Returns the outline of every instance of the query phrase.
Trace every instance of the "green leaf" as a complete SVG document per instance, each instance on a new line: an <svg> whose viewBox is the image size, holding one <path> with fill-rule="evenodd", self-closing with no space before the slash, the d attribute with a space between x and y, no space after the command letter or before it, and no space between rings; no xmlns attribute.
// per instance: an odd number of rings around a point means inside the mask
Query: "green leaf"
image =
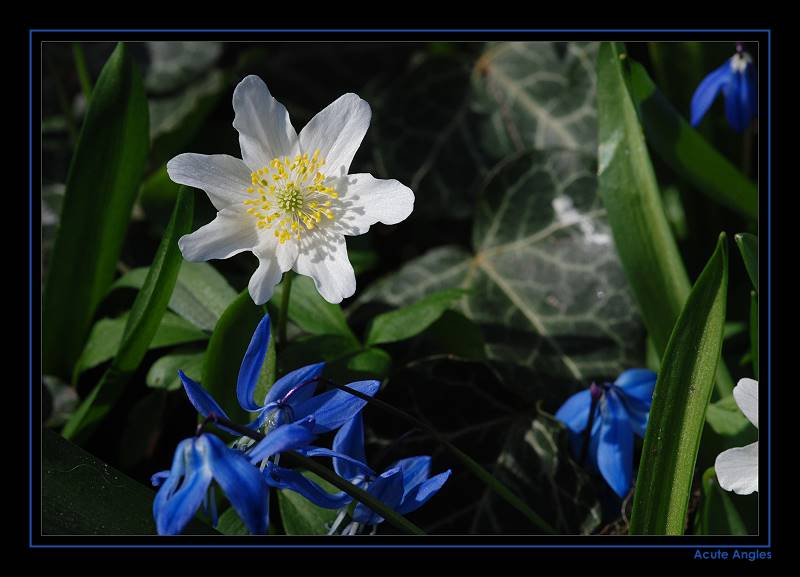
<svg viewBox="0 0 800 577"><path fill-rule="evenodd" d="M248 422L249 414L240 407L236 393L236 385L241 364L256 327L264 315L262 307L255 305L246 288L237 297L224 312L217 323L206 350L202 374L201 384L214 398L231 419L236 422ZM274 340L275 334L271 333L270 338Z"/></svg>
<svg viewBox="0 0 800 577"><path fill-rule="evenodd" d="M178 275L182 259L177 240L191 229L194 204L193 191L182 186L169 224L158 248L146 279L133 304L125 325L119 348L110 367L64 428L63 434L66 439L76 439L79 433L84 441L101 419L109 412L120 396L130 376L135 372L149 348L164 315Z"/></svg>
<svg viewBox="0 0 800 577"><path fill-rule="evenodd" d="M42 532L47 535L151 535L156 533L152 510L155 493L48 429L44 429L42 440L42 492L41 496ZM215 530L196 520L191 520L183 534L215 534Z"/></svg>
<svg viewBox="0 0 800 577"><path fill-rule="evenodd" d="M181 370L194 381L200 381L202 374L202 369L204 361L204 352L199 353L172 354L162 357L152 365L146 376L146 382L148 387L170 391L180 389L182 385L177 370Z"/></svg>
<svg viewBox="0 0 800 577"><path fill-rule="evenodd" d="M633 97L639 108L642 122L648 141L660 157L681 176L712 199L750 218L756 218L758 211L757 187L729 161L712 147L698 132L691 127L660 92L641 65L634 61L630 61L630 86Z"/></svg>
<svg viewBox="0 0 800 577"><path fill-rule="evenodd" d="M68 175L60 227L53 251L43 297L43 369L45 373L68 377L88 333L95 310L111 284L148 152L148 112L141 79L125 44L120 43L105 64L96 83Z"/></svg>
<svg viewBox="0 0 800 577"><path fill-rule="evenodd" d="M330 525L335 519L338 514L337 510L327 509L316 506L296 492L289 490L278 490L278 499L282 524L287 535L326 535ZM339 493L338 489L313 473L307 472L303 474L330 493Z"/></svg>
<svg viewBox="0 0 800 577"><path fill-rule="evenodd" d="M713 467L706 470L702 478L702 503L697 513L695 533L701 535L747 535L747 529L729 494L720 487L716 479L716 475Z"/></svg>
<svg viewBox="0 0 800 577"><path fill-rule="evenodd" d="M758 237L749 233L741 233L735 235L735 241L741 253L748 274L756 291L758 291Z"/></svg>
<svg viewBox="0 0 800 577"><path fill-rule="evenodd" d="M437 247L362 292L359 303L377 299L395 306L412 304L437 291L449 288L461 288L468 291L457 309L481 328L489 359L516 363L531 368L540 378L579 381L599 377L614 378L625 369L642 364L644 337L637 311L622 271L598 196L593 159L579 153L563 151L525 153L502 164L486 182L473 227L473 253L454 246Z"/></svg>
<svg viewBox="0 0 800 577"><path fill-rule="evenodd" d="M635 107L627 88L622 63L627 57L616 44L602 43L598 58L599 164L598 169L599 187L620 259L637 300L644 323L658 355L663 356L674 325L690 291L689 279L669 227ZM717 389L723 396L732 390L732 380L721 363Z"/></svg>
<svg viewBox="0 0 800 577"><path fill-rule="evenodd" d="M214 267L207 263L195 263L184 261L181 265L177 283L169 301L169 308L185 319L204 331L212 331L224 310L233 302L237 294L227 281ZM116 281L110 289L124 288L141 289L149 268L143 267L131 270Z"/></svg>
<svg viewBox="0 0 800 577"><path fill-rule="evenodd" d="M296 275L292 283L289 306L289 319L304 331L314 335L342 335L351 337L356 340L339 305L329 303L323 299L316 289L313 280L306 276ZM279 305L284 288L284 282L281 282L276 288L271 302Z"/></svg>
<svg viewBox="0 0 800 577"><path fill-rule="evenodd" d="M72 382L77 382L80 373L97 366L113 358L118 352L126 324L130 313L126 313L121 316L113 319L105 318L97 322L93 327L84 349L76 364ZM156 332L148 346L152 349L208 339L207 335L174 314L167 312L163 316Z"/></svg>
<svg viewBox="0 0 800 577"><path fill-rule="evenodd" d="M595 101L596 79L594 67L598 43L584 42L557 43L553 42L502 42L489 44L474 67L473 84L475 90L475 105L489 114L481 135L496 159L524 149L559 149L580 150L595 153L597 132Z"/></svg>
<svg viewBox="0 0 800 577"><path fill-rule="evenodd" d="M713 403L709 404L706 415L706 419L708 423L716 433L725 436L731 436L736 435L748 428L749 422L739 408L732 394Z"/></svg>
<svg viewBox="0 0 800 577"><path fill-rule="evenodd" d="M246 526L233 507L229 507L225 512L220 515L218 521L216 530L225 535L248 535L250 534ZM270 530L272 526L270 523Z"/></svg>
<svg viewBox="0 0 800 577"><path fill-rule="evenodd" d="M411 305L406 306L394 311L382 314L374 318L366 339L366 344L371 345L405 340L419 334L441 317L443 313L464 296L465 291L458 289L446 289L432 294Z"/></svg>
<svg viewBox="0 0 800 577"><path fill-rule="evenodd" d="M664 355L656 383L634 495L630 534L681 535L685 531L686 516L694 472L706 411L713 388L714 378L720 358L725 317L728 271L728 258L726 238L722 232L715 251L697 280L677 321Z"/></svg>
<svg viewBox="0 0 800 577"><path fill-rule="evenodd" d="M338 335L314 335L299 337L289 343L287 347L282 351L280 360L282 370L287 371L320 361L330 363L356 353L361 350L361 345L349 337Z"/></svg>
<svg viewBox="0 0 800 577"><path fill-rule="evenodd" d="M371 378L383 379L388 375L391 365L391 356L384 350L377 348L369 348L348 359L347 365L347 369L359 373L363 373Z"/></svg>

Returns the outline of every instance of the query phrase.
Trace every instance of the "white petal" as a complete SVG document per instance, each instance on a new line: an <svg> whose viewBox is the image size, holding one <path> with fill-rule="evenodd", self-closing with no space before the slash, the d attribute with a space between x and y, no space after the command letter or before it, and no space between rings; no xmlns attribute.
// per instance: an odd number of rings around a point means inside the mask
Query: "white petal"
<svg viewBox="0 0 800 577"><path fill-rule="evenodd" d="M412 213L414 202L414 194L410 189L396 180L375 179L371 174L353 174L339 179L335 187L340 196L335 208L336 218L334 222L335 227L343 234L354 236L366 233L370 226L378 222L390 225L403 221Z"/></svg>
<svg viewBox="0 0 800 577"><path fill-rule="evenodd" d="M300 243L300 252L296 260L295 270L300 274L312 277L318 292L328 301L335 304L354 294L356 287L356 283L354 271L349 261L344 237L330 230L315 230L314 232L303 237Z"/></svg>
<svg viewBox="0 0 800 577"><path fill-rule="evenodd" d="M247 196L246 190L251 184L250 170L241 160L227 155L208 155L189 153L185 153L172 158L167 164L167 171L170 179L177 183L201 189L205 191L216 209L221 210L233 204L242 202Z"/></svg>
<svg viewBox="0 0 800 577"><path fill-rule="evenodd" d="M261 305L267 302L272 297L275 287L280 281L283 274L278 264L277 258L273 255L267 256L259 256L259 265L251 277L248 286L248 290L251 297L256 305Z"/></svg>
<svg viewBox="0 0 800 577"><path fill-rule="evenodd" d="M715 462L715 469L720 486L725 490L734 492L741 495L749 494L758 490L758 441L744 447L730 449L723 452L718 456Z"/></svg>
<svg viewBox="0 0 800 577"><path fill-rule="evenodd" d="M371 113L368 103L353 93L343 95L313 117L301 132L299 138L302 151L311 155L319 148L321 158L325 159L324 171L326 175L339 177L347 174L353 158L369 126Z"/></svg>
<svg viewBox="0 0 800 577"><path fill-rule="evenodd" d="M224 259L244 251L251 250L258 244L258 237L255 219L241 210L232 208L226 208L218 213L216 219L192 233L181 237L178 244L184 258L189 261L204 261L212 259Z"/></svg>
<svg viewBox="0 0 800 577"><path fill-rule="evenodd" d="M250 75L243 79L236 87L233 97L233 107L235 112L234 127L239 133L239 140L244 162L253 171L265 166L273 159L284 156L294 156L298 149L298 138L295 130L290 121L288 111L270 93L266 85L258 76Z"/></svg>
<svg viewBox="0 0 800 577"><path fill-rule="evenodd" d="M743 413L752 424L757 428L758 426L758 382L752 379L746 378L742 378L738 383L734 389L733 394L737 404Z"/></svg>

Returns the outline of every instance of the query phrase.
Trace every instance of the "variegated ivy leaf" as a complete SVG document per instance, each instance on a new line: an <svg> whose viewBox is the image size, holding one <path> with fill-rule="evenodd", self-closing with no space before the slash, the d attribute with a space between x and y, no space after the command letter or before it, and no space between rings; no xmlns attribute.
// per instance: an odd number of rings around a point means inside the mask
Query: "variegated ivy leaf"
<svg viewBox="0 0 800 577"><path fill-rule="evenodd" d="M382 98L376 99L371 139L374 161L380 172L394 175L413 189L418 200L415 212L416 218L463 219L472 215L474 200L483 180L497 161L526 149L574 149L593 153L596 145L595 76L596 43L502 42L487 45L484 49L444 55L428 54L420 58L409 71L388 88Z"/></svg>
<svg viewBox="0 0 800 577"><path fill-rule="evenodd" d="M436 248L366 290L359 301L378 300L400 307L435 291L454 286L470 290L460 306L463 313L481 326L490 359L508 361L528 367L542 377L562 379L579 384L593 378L615 378L620 371L642 363L644 334L598 198L593 159L579 153L563 151L525 153L501 166L487 181L473 226L473 253L451 246Z"/></svg>

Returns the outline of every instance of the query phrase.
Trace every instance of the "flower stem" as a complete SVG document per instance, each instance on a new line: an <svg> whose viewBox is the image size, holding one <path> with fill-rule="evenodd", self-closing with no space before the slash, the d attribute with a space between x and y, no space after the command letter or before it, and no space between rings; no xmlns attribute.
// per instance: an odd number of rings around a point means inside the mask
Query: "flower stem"
<svg viewBox="0 0 800 577"><path fill-rule="evenodd" d="M289 307L292 282L295 274L291 269L285 273L283 283L283 288L281 296L281 300L278 323L278 343L281 348L285 346L286 342L287 325L288 317L288 311Z"/></svg>
<svg viewBox="0 0 800 577"><path fill-rule="evenodd" d="M364 490L345 480L332 471L309 458L294 452L290 451L281 453L283 462L308 470L322 478L362 503L383 517L391 524L397 528L409 534L420 535L425 535L424 531L387 506ZM217 415L211 415L202 423L214 422L224 426L258 442L266 438L262 433L238 424Z"/></svg>
<svg viewBox="0 0 800 577"><path fill-rule="evenodd" d="M428 432L470 470L474 475L491 489L500 497L524 515L536 527L549 534L557 534L556 530L534 511L521 499L478 463L439 434L433 427L405 412L381 400L373 398L347 386L338 384L326 379L319 379L333 387L347 392L364 400L368 403L378 407Z"/></svg>

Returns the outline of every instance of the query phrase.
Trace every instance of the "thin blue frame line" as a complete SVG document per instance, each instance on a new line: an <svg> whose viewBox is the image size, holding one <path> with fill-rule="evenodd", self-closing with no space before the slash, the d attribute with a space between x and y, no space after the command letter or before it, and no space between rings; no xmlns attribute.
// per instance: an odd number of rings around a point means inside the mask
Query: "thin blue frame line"
<svg viewBox="0 0 800 577"><path fill-rule="evenodd" d="M470 29L441 29L437 28L427 29L360 29L356 28L330 29L297 28L281 29L264 28L222 29L209 28L205 29L150 29L146 28L136 29L82 29L31 29L32 32L42 33L47 32L64 32L69 33L82 32L130 32L134 33L143 32L284 32L292 33L307 32L320 32L351 33L355 32L404 33L433 32L437 33L448 32L480 32L484 33L509 32L515 33L546 32L637 32L645 33L662 32L701 32L705 33L714 32L718 33L765 32L769 33L772 29L705 29L701 28L693 29L590 29L487 29L478 28Z"/></svg>
<svg viewBox="0 0 800 577"><path fill-rule="evenodd" d="M768 274L767 307L768 311L767 320L767 384L768 444L768 459L767 476L768 488L767 497L768 501L767 514L767 527L768 543L771 543L771 530L772 526L771 503L772 490L771 477L772 454L771 449L772 434L771 423L771 309L771 197L771 139L772 135L771 114L771 31L767 35L768 52L767 63L768 67L767 78L767 123L768 127L767 140L767 202L768 206L767 225L767 264Z"/></svg>
<svg viewBox="0 0 800 577"><path fill-rule="evenodd" d="M767 342L768 446L767 544L743 545L752 549L771 548L771 464L771 288L771 78L771 29L733 29L719 30L697 29L643 29L639 30L621 29L556 29L552 30L526 29L359 29L289 29L282 32L498 32L595 32L599 31L622 32L767 32L767 93L768 97L767 116L768 133L767 146L767 252L768 288L767 292L768 326ZM32 390L33 386L32 369L32 180L32 37L35 32L204 32L212 31L229 32L276 31L271 29L128 29L29 29L29 263L29 357L29 548L184 548L205 547L209 545L102 545L33 545L32 524L32 437L33 423ZM350 545L346 544L328 545L292 545L288 544L232 545L219 544L212 546L226 548L270 548L274 547L305 548L377 548L464 548L468 547L489 548L660 548L702 549L713 548L740 548L742 545L657 545L594 545L590 544L580 545L510 545L506 544L494 545L471 544L467 545Z"/></svg>
<svg viewBox="0 0 800 577"><path fill-rule="evenodd" d="M385 548L389 549L404 548L442 548L455 549L468 548L547 549L567 549L571 548L606 549L650 549L654 548L693 549L766 549L772 546L762 544L756 545L700 545L696 546L674 545L576 545L556 544L552 545L530 544L502 544L498 545L478 544L449 544L445 545L425 544L414 545L392 544L379 544L375 545L359 544L332 544L316 545L294 544L269 544L251 545L243 544L229 545L221 544L214 547L237 549L246 548L318 548L322 549L337 548ZM209 545L203 544L172 545L166 544L144 545L115 545L111 544L93 545L78 544L74 545L62 544L52 545L34 545L33 548L204 548Z"/></svg>
<svg viewBox="0 0 800 577"><path fill-rule="evenodd" d="M29 543L33 540L32 514L32 505L33 497L32 478L33 474L32 463L32 441L33 419L32 392L33 388L32 365L32 302L33 298L32 236L33 225L32 218L32 156L32 148L33 144L32 133L32 113L33 109L32 102L32 33L29 31L29 290L29 309L28 313L29 331L29 444Z"/></svg>

